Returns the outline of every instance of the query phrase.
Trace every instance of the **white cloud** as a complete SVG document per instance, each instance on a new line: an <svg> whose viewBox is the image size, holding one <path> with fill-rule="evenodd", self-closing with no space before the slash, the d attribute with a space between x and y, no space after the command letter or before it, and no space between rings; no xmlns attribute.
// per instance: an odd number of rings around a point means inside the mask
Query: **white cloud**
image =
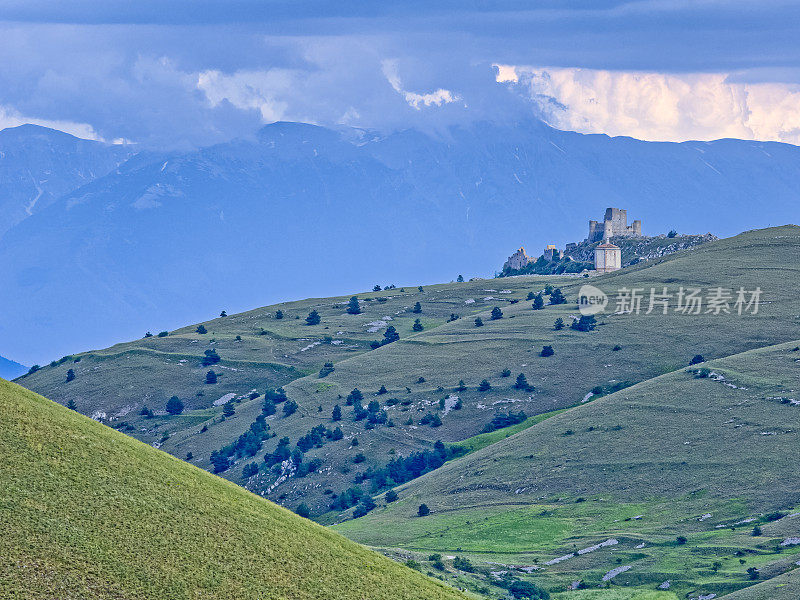
<svg viewBox="0 0 800 600"><path fill-rule="evenodd" d="M63 120L53 120L24 116L18 111L10 107L0 105L0 130L25 124L33 124L59 130L84 139L100 141L104 141L89 124Z"/></svg>
<svg viewBox="0 0 800 600"><path fill-rule="evenodd" d="M647 72L628 72L567 68L546 68L505 65L494 65L497 69L496 81L514 86L522 86L543 114L544 119L556 128L587 133L602 133L661 141L708 140L728 137L800 144L800 86L791 84L733 82L728 74L718 73L670 74Z"/></svg>
<svg viewBox="0 0 800 600"><path fill-rule="evenodd" d="M256 110L260 113L262 122L269 123L284 119L288 108L287 102L276 99L279 94L284 94L290 91L296 78L292 71L280 69L274 69L265 71L256 70L242 71L226 74L216 70L201 71L197 77L197 88L203 91L211 107L216 107L226 100L236 108Z"/></svg>
<svg viewBox="0 0 800 600"><path fill-rule="evenodd" d="M405 90L399 77L397 67L396 61L390 60L384 60L382 63L383 74L394 90L403 96L408 105L417 110L420 110L422 106L440 106L461 100L461 97L448 90L441 88L429 93L422 94Z"/></svg>

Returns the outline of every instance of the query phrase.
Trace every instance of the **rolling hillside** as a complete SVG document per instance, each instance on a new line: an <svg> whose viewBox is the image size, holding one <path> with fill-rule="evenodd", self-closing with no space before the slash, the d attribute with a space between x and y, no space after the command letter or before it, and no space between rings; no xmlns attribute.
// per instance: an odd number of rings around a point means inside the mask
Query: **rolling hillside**
<svg viewBox="0 0 800 600"><path fill-rule="evenodd" d="M138 599L224 598L297 599L362 598L455 599L463 596L446 587L228 483L81 416L13 384L0 381L0 447L4 451L0 481L0 596L9 599L91 598Z"/></svg>
<svg viewBox="0 0 800 600"><path fill-rule="evenodd" d="M374 546L427 553L464 554L488 571L499 563L514 565L513 571L534 573L534 580L557 590L578 579L592 588L600 584L604 575L621 565L630 568L613 580L617 585L656 587L669 580L671 589L688 597L729 592L784 573L795 596L800 590L795 570L800 558L800 541L800 493L796 477L800 462L795 450L800 442L800 345L795 341L739 354L665 374L569 410L447 465L400 488L398 501L336 527L347 536ZM432 514L422 519L416 515L419 504L427 504ZM748 567L760 570L754 581L747 571Z"/></svg>
<svg viewBox="0 0 800 600"><path fill-rule="evenodd" d="M380 491L381 481L359 478L415 451L432 451L435 441L455 443L481 432L496 416L523 411L530 416L578 405L597 391L604 393L683 368L697 354L711 359L800 338L800 303L795 295L800 246L800 228L791 226L751 232L590 280L603 289L695 286L764 289L759 314L620 314L605 314L594 331L553 330L557 317L568 323L577 312L573 302L532 310L526 294L549 283L560 286L572 302L585 279L523 277L393 289L359 295L362 314L346 313L348 297L299 301L206 321L204 335L191 326L99 351L68 356L20 380L21 384L65 404L72 400L78 410L209 470L211 455L248 432L262 413L265 392L281 385L298 410L287 416L281 403L261 418L268 429L262 441L234 454L223 475L292 508L307 502L316 518L325 514L342 492L356 484L366 492ZM304 452L304 463L316 459L320 468L302 478L269 463L281 439L288 436L290 451L317 426L326 429ZM346 398L355 387L362 391L364 408L374 400L387 421L373 424L368 417L358 418ZM400 340L371 351L369 341L381 340L389 325L398 331ZM174 417L163 410L172 395L179 397L187 410ZM313 308L321 317L319 325L307 325L304 318ZM204 366L205 353L213 350L220 362ZM514 387L521 372L533 390ZM555 355L545 358L539 355L544 345L553 345ZM231 399L236 414L225 416L223 403ZM502 307L503 319L491 320L492 307ZM335 441L325 433L339 427L343 438ZM333 362L334 371L320 377L324 362ZM220 375L214 384L205 383L209 369ZM332 420L334 406L340 405L342 420ZM477 389L483 378L492 386L487 390ZM418 317L424 331L412 331ZM481 316L484 326L475 327L474 317ZM144 406L156 414L141 415ZM69 368L76 377L67 382Z"/></svg>
<svg viewBox="0 0 800 600"><path fill-rule="evenodd" d="M20 379L21 383L197 465L211 470L213 453L227 453L222 475L292 509L307 503L313 517L400 559L467 555L478 568L478 577L453 571L452 559L444 558L448 578L477 592L497 593L490 570L527 573L556 593L577 580L596 586L613 568L631 566L615 581L646 590L667 582L681 593L726 593L749 585L747 568L758 568L760 578L777 576L791 566L795 548L778 546L782 538L749 536L754 518L768 532L765 515L800 505L791 474L797 467L790 449L796 445L795 348L800 337L800 303L795 290L800 268L800 227L785 226L746 233L588 280L611 296L611 305L592 331L553 328L556 318L571 323L582 277L520 277L390 289L359 294L360 314L347 313L349 296L291 302L224 317L94 352L70 355ZM763 290L758 312L681 314L677 310L677 290L697 287L706 298L714 288ZM452 461L399 489L400 500L387 509L382 493L400 480L391 469L412 460L436 466L445 458ZM615 312L615 292L621 288L647 290L640 313ZM548 284L561 288L570 302L533 310L528 297ZM614 548L542 568L544 563L612 539ZM664 315L660 307L647 313L649 289L673 293ZM527 421L481 435L493 421L524 411ZM264 413L265 393L283 385L287 399ZM696 354L709 361L692 369L713 368L714 376L698 377L685 369ZM186 405L182 415L168 415L163 408L173 394ZM372 350L370 342L381 340L392 325L401 339ZM362 391L363 415L347 402L353 387ZM419 503L427 503L433 513L424 519L414 516ZM305 318L314 309L320 323L307 325ZM218 373L217 383L205 383L208 370ZM541 357L543 346L553 346L553 356ZM503 318L490 318L494 306L501 308ZM733 530L716 526L740 522ZM332 418L338 404L342 419ZM377 509L367 499L377 495Z"/></svg>

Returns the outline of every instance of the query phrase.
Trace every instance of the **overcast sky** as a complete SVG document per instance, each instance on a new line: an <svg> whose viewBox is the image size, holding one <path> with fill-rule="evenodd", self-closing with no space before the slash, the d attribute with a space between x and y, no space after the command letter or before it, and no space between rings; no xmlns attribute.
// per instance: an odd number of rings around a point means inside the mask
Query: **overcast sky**
<svg viewBox="0 0 800 600"><path fill-rule="evenodd" d="M479 2L471 1L342 2L290 0L70 1L0 0L0 128L33 121L89 138L130 141L148 147L191 147L248 135L262 125L279 119L390 130L407 127L439 128L479 119L506 120L536 115L558 128L659 140L711 139L729 137L800 142L800 2L707 0Z"/></svg>

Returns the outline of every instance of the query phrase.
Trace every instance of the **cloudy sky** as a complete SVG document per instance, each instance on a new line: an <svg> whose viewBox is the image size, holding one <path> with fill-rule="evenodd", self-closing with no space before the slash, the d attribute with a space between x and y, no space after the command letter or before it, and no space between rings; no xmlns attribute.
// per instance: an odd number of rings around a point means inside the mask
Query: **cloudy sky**
<svg viewBox="0 0 800 600"><path fill-rule="evenodd" d="M0 5L0 128L33 121L89 138L130 141L147 147L193 147L250 134L263 124L283 120L392 130L407 127L441 128L480 119L507 120L536 116L558 128L655 140L711 139L729 137L800 142L800 1L679 0L473 1L428 1L190 0L121 2L114 0L1 0Z"/></svg>

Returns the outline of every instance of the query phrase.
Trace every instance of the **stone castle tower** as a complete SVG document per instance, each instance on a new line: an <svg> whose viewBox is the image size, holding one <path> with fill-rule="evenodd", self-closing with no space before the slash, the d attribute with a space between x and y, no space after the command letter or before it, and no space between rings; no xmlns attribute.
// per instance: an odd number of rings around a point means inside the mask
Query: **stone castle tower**
<svg viewBox="0 0 800 600"><path fill-rule="evenodd" d="M627 224L627 209L607 208L605 214L604 219L602 223L594 220L589 220L589 233L586 241L593 242L608 240L613 237L621 236L624 237L637 237L641 236L641 220L635 220L629 227Z"/></svg>

